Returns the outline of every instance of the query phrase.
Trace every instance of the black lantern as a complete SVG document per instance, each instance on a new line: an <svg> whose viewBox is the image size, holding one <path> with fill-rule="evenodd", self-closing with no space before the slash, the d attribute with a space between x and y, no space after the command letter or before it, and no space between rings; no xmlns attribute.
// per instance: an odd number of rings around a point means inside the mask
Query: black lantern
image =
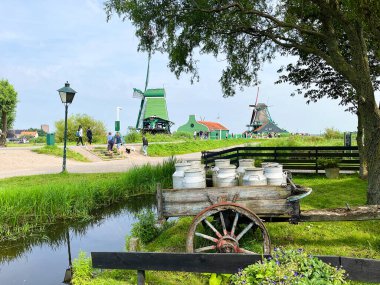
<svg viewBox="0 0 380 285"><path fill-rule="evenodd" d="M61 88L57 90L59 93L62 103L67 104L71 104L74 98L74 97L77 92L71 88L69 83L67 82L66 82L64 87Z"/></svg>

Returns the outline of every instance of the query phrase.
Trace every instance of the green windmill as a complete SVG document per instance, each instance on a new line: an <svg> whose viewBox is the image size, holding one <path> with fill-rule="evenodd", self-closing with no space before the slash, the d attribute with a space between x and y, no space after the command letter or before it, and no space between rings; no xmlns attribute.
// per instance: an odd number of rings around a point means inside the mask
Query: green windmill
<svg viewBox="0 0 380 285"><path fill-rule="evenodd" d="M136 124L136 129L140 130L144 133L148 132L153 134L158 133L170 133L170 128L174 123L169 120L166 101L166 94L164 88L152 89L147 89L149 78L149 73L151 54L149 51L148 64L145 85L144 92L134 87L133 97L141 99L141 102L138 116Z"/></svg>

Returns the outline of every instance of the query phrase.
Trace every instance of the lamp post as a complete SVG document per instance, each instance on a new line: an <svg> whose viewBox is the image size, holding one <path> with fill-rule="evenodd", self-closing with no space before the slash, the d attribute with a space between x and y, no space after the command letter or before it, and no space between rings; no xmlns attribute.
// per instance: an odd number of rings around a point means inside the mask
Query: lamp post
<svg viewBox="0 0 380 285"><path fill-rule="evenodd" d="M76 91L71 88L70 87L70 83L66 82L64 87L61 88L57 90L61 99L62 102L65 106L65 120L64 139L64 144L63 161L62 172L66 172L66 154L67 134L67 123L68 105L71 104L74 98Z"/></svg>
<svg viewBox="0 0 380 285"><path fill-rule="evenodd" d="M120 131L120 110L122 110L122 107L116 107L116 116L115 127L115 131Z"/></svg>

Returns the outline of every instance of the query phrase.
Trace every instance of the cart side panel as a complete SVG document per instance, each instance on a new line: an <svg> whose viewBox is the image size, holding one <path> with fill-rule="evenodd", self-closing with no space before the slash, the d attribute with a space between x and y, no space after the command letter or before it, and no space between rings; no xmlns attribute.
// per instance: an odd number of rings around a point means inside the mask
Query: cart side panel
<svg viewBox="0 0 380 285"><path fill-rule="evenodd" d="M270 217L283 216L290 216L293 209L290 203L285 199L258 200L240 200L238 199L235 203L247 208L256 214L260 216ZM164 209L163 214L165 217L182 216L194 216L206 208L213 204L206 201L204 202L199 202L177 203L164 203Z"/></svg>
<svg viewBox="0 0 380 285"><path fill-rule="evenodd" d="M165 189L163 191L163 203L184 203L207 202L214 199L223 199L228 201L232 201L233 197L237 196L237 201L252 200L258 200L285 199L291 196L291 191L284 187L274 186L258 186L254 187L239 187L217 188L184 189L179 190Z"/></svg>

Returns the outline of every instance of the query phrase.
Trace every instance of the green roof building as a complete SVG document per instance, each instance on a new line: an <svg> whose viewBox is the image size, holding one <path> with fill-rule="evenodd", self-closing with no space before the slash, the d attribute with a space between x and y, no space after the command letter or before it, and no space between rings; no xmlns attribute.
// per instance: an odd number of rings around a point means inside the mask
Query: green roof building
<svg viewBox="0 0 380 285"><path fill-rule="evenodd" d="M226 127L221 124L216 122L204 121L198 121L195 119L195 115L190 115L187 123L179 127L177 131L180 132L187 132L192 134L196 133L196 135L198 135L202 134L202 136L207 135L207 138L214 139L224 139L228 137L229 131Z"/></svg>

